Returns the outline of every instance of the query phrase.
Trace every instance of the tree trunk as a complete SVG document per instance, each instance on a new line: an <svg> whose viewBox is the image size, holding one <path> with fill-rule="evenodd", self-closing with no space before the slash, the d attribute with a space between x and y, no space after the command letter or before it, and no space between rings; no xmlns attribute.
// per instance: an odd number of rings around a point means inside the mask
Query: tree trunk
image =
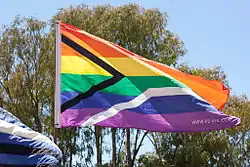
<svg viewBox="0 0 250 167"><path fill-rule="evenodd" d="M95 126L96 143L97 160L97 167L101 167L102 165L102 149L101 145L102 146L101 142L100 138L101 140L101 127Z"/></svg>
<svg viewBox="0 0 250 167"><path fill-rule="evenodd" d="M39 112L38 102L35 102L35 107L34 105L35 110L33 110L34 114L33 114L35 122L35 123L37 126L37 128L39 133L42 133L42 124L38 114Z"/></svg>
<svg viewBox="0 0 250 167"><path fill-rule="evenodd" d="M139 140L139 131L140 131L142 130L137 130L136 136L134 144L133 156L131 160L131 165L134 166L136 158L136 156L137 156L139 151L142 146L144 140L148 133L149 132L144 132L144 133L139 143L138 147L137 148L137 144Z"/></svg>
<svg viewBox="0 0 250 167"><path fill-rule="evenodd" d="M112 134L112 167L116 167L116 129L115 128L111 128Z"/></svg>
<svg viewBox="0 0 250 167"><path fill-rule="evenodd" d="M126 145L127 148L127 161L128 167L132 167L131 155L130 140L130 129L128 128L126 129L127 139L127 144L126 142L127 146Z"/></svg>
<svg viewBox="0 0 250 167"><path fill-rule="evenodd" d="M70 148L71 146L70 153L70 166L73 166L72 162L73 164L73 155L76 154L76 149L75 151L76 143L76 137L77 139L76 130L78 129L74 128L69 129L70 131Z"/></svg>
<svg viewBox="0 0 250 167"><path fill-rule="evenodd" d="M4 108L3 107L3 100L0 96L0 107Z"/></svg>
<svg viewBox="0 0 250 167"><path fill-rule="evenodd" d="M72 166L73 154L73 147L74 147L72 143L72 139L70 138L70 158L69 165ZM70 137L73 137L72 136L72 131L70 128Z"/></svg>
<svg viewBox="0 0 250 167"><path fill-rule="evenodd" d="M37 131L40 133L42 133L42 125L40 119L38 115L38 110L36 111L34 111L34 116L33 114L35 122L35 123L37 127Z"/></svg>

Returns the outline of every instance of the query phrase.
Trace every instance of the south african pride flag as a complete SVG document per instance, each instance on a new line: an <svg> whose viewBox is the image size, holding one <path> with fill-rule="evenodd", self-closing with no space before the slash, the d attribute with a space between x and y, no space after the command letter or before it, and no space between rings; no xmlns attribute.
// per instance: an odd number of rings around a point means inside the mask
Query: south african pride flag
<svg viewBox="0 0 250 167"><path fill-rule="evenodd" d="M96 125L108 127L125 128L135 128L144 129L149 131L172 132L185 132L200 131L229 128L239 124L241 119L235 117L226 115L221 112L229 96L229 90L221 83L217 81L206 80L200 77L189 75L181 72L166 65L149 60L135 54L117 45L92 35L73 26L68 24L57 22L57 73L56 96L56 117L55 122L58 127L70 127Z"/></svg>

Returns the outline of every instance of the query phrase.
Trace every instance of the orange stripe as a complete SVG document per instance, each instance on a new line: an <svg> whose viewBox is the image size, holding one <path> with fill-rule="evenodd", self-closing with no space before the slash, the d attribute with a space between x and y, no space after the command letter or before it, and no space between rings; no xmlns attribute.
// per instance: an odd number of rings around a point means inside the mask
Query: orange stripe
<svg viewBox="0 0 250 167"><path fill-rule="evenodd" d="M217 108L221 111L223 109L228 99L230 91L220 82L219 81L207 80L202 78L198 76L189 75L177 70L173 69L172 68L162 64L148 60L138 56L138 60L139 59L149 64L166 73L173 77L184 84L189 87L200 96Z"/></svg>
<svg viewBox="0 0 250 167"><path fill-rule="evenodd" d="M61 42L61 56L70 56L68 55L75 56L80 56L81 58L81 54L76 51L67 45L65 43Z"/></svg>
<svg viewBox="0 0 250 167"><path fill-rule="evenodd" d="M97 51L96 52L100 53L101 56L106 57L126 57L128 56L117 49L113 45L111 48L111 44L107 41L103 40L99 38L89 34L83 31L80 32L80 30L71 28L68 28L68 25L65 26L65 24L61 24L61 32L68 32L72 34L76 37L81 40L85 43L90 47ZM70 38L73 40L75 39Z"/></svg>

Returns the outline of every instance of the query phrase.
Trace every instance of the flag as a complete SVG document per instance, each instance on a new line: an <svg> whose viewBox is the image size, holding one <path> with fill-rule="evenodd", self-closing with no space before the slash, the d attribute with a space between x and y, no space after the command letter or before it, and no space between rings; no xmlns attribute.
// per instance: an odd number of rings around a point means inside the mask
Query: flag
<svg viewBox="0 0 250 167"><path fill-rule="evenodd" d="M58 167L60 166L59 162L61 158L61 152L59 148L48 138L41 134L32 130L25 125L18 119L13 115L7 111L0 108L0 166L7 167L37 167L35 166L44 167Z"/></svg>
<svg viewBox="0 0 250 167"><path fill-rule="evenodd" d="M203 78L186 74L166 65L146 59L123 48L115 44L90 34L71 25L58 22L57 55L57 93L56 98L57 106L55 123L60 127L72 127L96 125L105 127L124 128L136 128L150 131L165 132L191 132L230 128L240 123L240 119L232 116L226 115L221 111L225 104L229 95L229 91L221 82L203 79Z"/></svg>

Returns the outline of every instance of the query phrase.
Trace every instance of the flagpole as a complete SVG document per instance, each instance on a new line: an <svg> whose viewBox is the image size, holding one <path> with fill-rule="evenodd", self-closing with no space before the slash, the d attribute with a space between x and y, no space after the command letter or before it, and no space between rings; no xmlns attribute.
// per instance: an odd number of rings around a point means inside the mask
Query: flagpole
<svg viewBox="0 0 250 167"><path fill-rule="evenodd" d="M56 74L55 91L55 104L54 121L54 139L55 145L57 142L57 128L60 128L60 112L61 108L60 99L61 81L61 75L60 77L61 67L61 34L60 29L61 29L59 20L58 22L57 20L55 24L56 31L55 35L56 39Z"/></svg>

